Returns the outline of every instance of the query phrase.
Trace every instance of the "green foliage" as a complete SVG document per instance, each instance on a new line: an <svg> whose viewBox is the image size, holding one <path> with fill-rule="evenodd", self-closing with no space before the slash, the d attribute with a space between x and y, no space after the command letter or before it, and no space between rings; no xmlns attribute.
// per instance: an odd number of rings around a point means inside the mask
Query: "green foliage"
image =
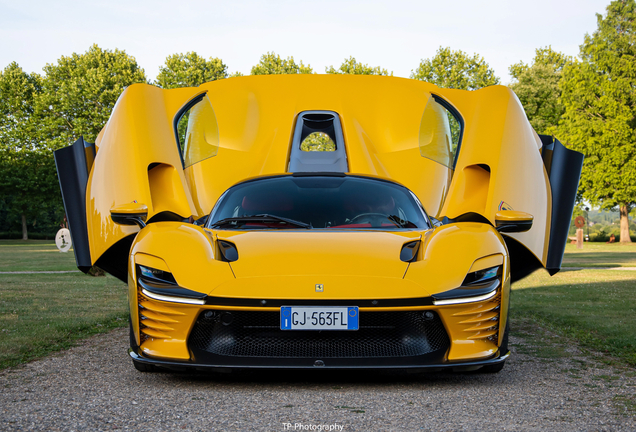
<svg viewBox="0 0 636 432"><path fill-rule="evenodd" d="M350 56L349 58L344 60L344 61L338 69L336 69L332 66L326 68L326 73L331 74L345 74L368 75L374 75L393 76L393 72L389 73L386 69L382 69L378 66L376 67L372 67L366 64L358 63L354 57Z"/></svg>
<svg viewBox="0 0 636 432"><path fill-rule="evenodd" d="M569 65L573 60L573 58L562 53L555 51L550 46L543 48L539 48L535 50L535 56L532 65L527 65L522 62L517 63L510 66L509 69L511 75L515 80L519 80L522 74L536 65L541 65L552 66L557 72L561 72L565 66Z"/></svg>
<svg viewBox="0 0 636 432"><path fill-rule="evenodd" d="M609 239L609 234L605 232L605 228L600 228L598 232L595 235L591 236L590 241L599 242L607 242Z"/></svg>
<svg viewBox="0 0 636 432"><path fill-rule="evenodd" d="M62 204L56 172L51 152L37 149L16 151L4 150L0 151L0 189L4 203L14 214L23 215L28 222L34 226L39 218L46 218L52 212L55 220L61 221L63 216ZM51 228L47 226L49 233Z"/></svg>
<svg viewBox="0 0 636 432"><path fill-rule="evenodd" d="M61 202L57 178L52 156L45 144L39 138L39 127L42 119L36 115L34 106L36 99L41 96L42 80L38 75L25 73L14 61L0 73L0 207L3 218L1 222L6 229L9 221L20 221L14 225L22 226L24 238L28 237L26 223L35 225L38 219L45 219L52 210L61 221Z"/></svg>
<svg viewBox="0 0 636 432"><path fill-rule="evenodd" d="M509 67L510 75L516 80L510 86L519 98L533 127L538 133L551 135L555 134L557 125L564 113L564 107L560 100L561 92L559 85L564 67L572 62L572 58L561 53L553 51L551 47L537 49L532 65L526 65L522 61Z"/></svg>
<svg viewBox="0 0 636 432"><path fill-rule="evenodd" d="M302 151L335 151L336 148L335 143L328 134L321 132L313 132L304 139L300 147Z"/></svg>
<svg viewBox="0 0 636 432"><path fill-rule="evenodd" d="M36 74L27 75L17 63L11 62L0 74L0 144L3 150L8 148L16 151L23 148L30 149L38 144L33 133L37 128L33 118L35 97L41 90L42 80L40 76Z"/></svg>
<svg viewBox="0 0 636 432"><path fill-rule="evenodd" d="M470 90L475 90L484 87L499 84L499 79L481 56L474 54L472 57L460 50L454 52L449 48L440 47L432 59L426 59L422 60L418 68L411 73L411 78L428 82L444 88L448 88Z"/></svg>
<svg viewBox="0 0 636 432"><path fill-rule="evenodd" d="M44 68L46 75L43 81L43 91L36 105L39 114L44 118L43 137L49 148L56 149L70 144L82 136L89 142L94 142L99 132L105 125L118 98L126 87L135 83L143 83L147 81L144 72L133 57L120 50L104 50L94 44L85 54L73 53L70 57L62 56L56 64L47 64Z"/></svg>
<svg viewBox="0 0 636 432"><path fill-rule="evenodd" d="M288 57L287 59L283 59L278 55L273 52L262 55L258 64L252 67L251 72L252 75L286 74L312 74L313 71L310 65L305 66L302 61L298 64L296 64L293 57Z"/></svg>
<svg viewBox="0 0 636 432"><path fill-rule="evenodd" d="M139 68L134 58L119 50L109 51L93 45L87 52L60 58L57 64L47 64L45 68L46 76L28 75L15 63L10 64L0 75L0 213L5 231L15 229L14 220L19 219L26 237L26 225L35 228L41 220L45 232L55 231L63 216L62 204L52 151L70 144L81 136L93 142L108 119L117 99L127 85L146 81L143 70Z"/></svg>
<svg viewBox="0 0 636 432"><path fill-rule="evenodd" d="M226 78L228 77L227 66L223 63L221 59L212 57L207 60L199 55L195 52L189 52L185 54L180 53L169 56L166 59L165 65L160 67L160 72L156 80L156 85L167 89L183 87L195 87L207 82Z"/></svg>
<svg viewBox="0 0 636 432"><path fill-rule="evenodd" d="M568 65L563 70L563 78L561 82L562 100L565 110L558 134L573 148L586 156L580 184L581 195L591 203L606 208L622 207L626 218L627 213L636 203L636 2L632 0L617 0L609 4L606 17L597 14L598 29L591 35L586 36L580 52L581 60ZM628 234L621 229L621 241L628 241Z"/></svg>

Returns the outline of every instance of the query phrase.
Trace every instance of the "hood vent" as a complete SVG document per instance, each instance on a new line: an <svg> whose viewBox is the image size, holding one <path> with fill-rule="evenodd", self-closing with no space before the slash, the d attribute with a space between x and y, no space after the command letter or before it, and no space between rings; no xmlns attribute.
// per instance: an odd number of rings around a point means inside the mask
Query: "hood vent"
<svg viewBox="0 0 636 432"><path fill-rule="evenodd" d="M342 173L348 171L347 157L342 128L338 114L331 111L305 111L300 113L297 120L293 138L288 171L293 173L306 172L337 172Z"/></svg>

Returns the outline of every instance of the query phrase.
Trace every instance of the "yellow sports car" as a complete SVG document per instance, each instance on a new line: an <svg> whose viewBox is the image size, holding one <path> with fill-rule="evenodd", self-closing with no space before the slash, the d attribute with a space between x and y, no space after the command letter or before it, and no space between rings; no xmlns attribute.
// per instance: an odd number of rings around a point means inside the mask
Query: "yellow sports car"
<svg viewBox="0 0 636 432"><path fill-rule="evenodd" d="M560 269L582 164L582 155L564 148L557 140L534 133L515 94L504 85L470 91L444 89L415 80L378 76L316 75L240 76L195 87L166 90L143 84L130 85L123 93L94 145L81 140L54 153L78 266L83 272L96 265L128 284L130 313L130 356L138 370L199 368L451 368L499 372L508 356L508 316L511 282L543 267L553 274Z"/></svg>

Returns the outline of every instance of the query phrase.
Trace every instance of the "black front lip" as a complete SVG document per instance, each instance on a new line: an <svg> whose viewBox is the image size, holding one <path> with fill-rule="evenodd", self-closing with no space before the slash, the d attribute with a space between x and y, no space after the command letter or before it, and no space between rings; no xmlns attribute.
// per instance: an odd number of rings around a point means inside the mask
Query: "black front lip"
<svg viewBox="0 0 636 432"><path fill-rule="evenodd" d="M330 359L326 359L321 366L307 364L307 359L303 359L305 364L287 364L283 365L269 364L257 364L258 361L239 364L205 364L181 361L171 361L154 359L143 356L139 354L131 348L128 351L131 358L135 361L142 363L176 370L191 369L203 370L226 369L301 369L310 370L327 369L331 370L356 369L430 369L467 368L481 366L495 365L504 362L510 355L509 351L505 354L494 358L482 360L464 362L446 363L422 364L404 364L385 362L381 365L355 365L357 364L329 366Z"/></svg>

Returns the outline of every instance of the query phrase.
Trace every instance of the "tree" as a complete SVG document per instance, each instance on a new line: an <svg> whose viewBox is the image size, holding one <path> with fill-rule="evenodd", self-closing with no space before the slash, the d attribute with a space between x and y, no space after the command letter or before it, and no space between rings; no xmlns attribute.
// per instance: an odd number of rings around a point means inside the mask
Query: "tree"
<svg viewBox="0 0 636 432"><path fill-rule="evenodd" d="M313 71L310 65L305 66L302 61L298 64L296 64L292 56L286 59L281 59L281 57L273 52L262 55L258 64L252 67L251 72L252 75L284 74L312 74Z"/></svg>
<svg viewBox="0 0 636 432"><path fill-rule="evenodd" d="M41 91L42 79L38 74L26 74L14 61L0 73L0 196L9 213L16 213L21 219L23 241L28 239L27 220L35 220L53 207L61 208L61 203L57 179L51 154L38 138L39 120L35 114L34 103Z"/></svg>
<svg viewBox="0 0 636 432"><path fill-rule="evenodd" d="M411 78L433 83L440 87L447 88L470 90L475 90L487 86L499 84L499 78L496 77L493 69L491 69L482 57L475 54L472 57L460 50L454 52L449 48L440 47L432 59L423 59L417 69L411 73Z"/></svg>
<svg viewBox="0 0 636 432"><path fill-rule="evenodd" d="M379 67L371 67L366 64L358 63L354 57L350 56L349 58L344 60L344 61L338 69L336 69L332 66L325 69L326 73L331 74L346 74L369 75L376 75L393 76L393 72L389 73L386 69L382 69L378 66Z"/></svg>
<svg viewBox="0 0 636 432"><path fill-rule="evenodd" d="M103 50L94 44L85 54L62 57L57 64L47 64L45 68L46 76L27 75L14 62L4 70L0 79L0 193L5 207L21 215L23 238L27 239L27 220L34 222L45 215L60 219L63 212L52 151L73 142L82 135L92 142L106 122L117 99L126 86L136 82L146 82L144 74L133 58L122 51Z"/></svg>
<svg viewBox="0 0 636 432"><path fill-rule="evenodd" d="M560 100L561 92L559 85L564 67L574 61L571 57L555 51L549 47L536 49L536 54L531 65L527 65L522 62L510 66L509 71L515 81L509 86L519 98L524 108L530 122L534 129L539 133L552 135L556 132L556 127L564 113L564 107Z"/></svg>
<svg viewBox="0 0 636 432"><path fill-rule="evenodd" d="M161 87L168 89L182 87L195 87L207 82L226 78L228 77L227 66L223 63L221 59L211 57L207 60L199 55L195 52L189 52L185 54L180 53L169 56L166 59L165 65L160 67L160 72L156 80L156 84Z"/></svg>
<svg viewBox="0 0 636 432"><path fill-rule="evenodd" d="M62 56L56 64L47 64L44 68L46 75L43 81L41 97L36 98L36 106L38 113L43 119L43 138L50 149L56 149L71 143L81 136L90 142L94 141L99 132L106 123L117 100L126 87L135 83L143 83L147 81L144 72L133 57L120 50L104 50L93 44L85 54L73 53L70 57Z"/></svg>
<svg viewBox="0 0 636 432"><path fill-rule="evenodd" d="M3 149L0 153L0 189L3 199L11 211L20 215L22 227L22 240L28 240L27 220L35 226L37 219L46 219L52 212L56 221L61 221L63 213L62 204L55 167L50 152L45 149L30 150L26 149L8 151Z"/></svg>
<svg viewBox="0 0 636 432"><path fill-rule="evenodd" d="M304 139L301 144L301 150L306 151L335 151L336 147L334 142L329 135L323 132L313 132Z"/></svg>
<svg viewBox="0 0 636 432"><path fill-rule="evenodd" d="M580 190L584 198L594 205L600 204L605 210L618 207L620 212L620 239L622 243L631 242L627 216L636 203L636 2L632 0L615 0L608 5L606 17L597 14L598 29L591 35L587 34L580 48L580 60L564 67L561 84L562 100L565 110L558 134L574 149L582 152L586 157L581 178Z"/></svg>

